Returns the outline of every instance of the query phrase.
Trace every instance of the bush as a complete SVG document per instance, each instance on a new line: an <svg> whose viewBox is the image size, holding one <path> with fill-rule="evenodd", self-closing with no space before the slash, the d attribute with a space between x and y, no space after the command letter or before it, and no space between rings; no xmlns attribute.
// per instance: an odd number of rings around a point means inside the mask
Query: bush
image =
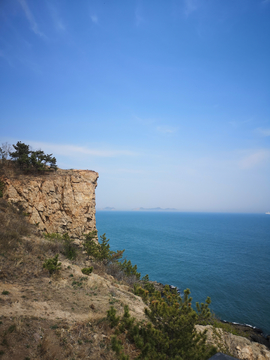
<svg viewBox="0 0 270 360"><path fill-rule="evenodd" d="M92 257L97 258L99 254L99 245L96 241L97 237L97 231L92 231L87 234L83 235L85 236L84 245L84 249L87 253L90 256L94 256Z"/></svg>
<svg viewBox="0 0 270 360"><path fill-rule="evenodd" d="M138 281L139 280L141 275L138 271L137 273L137 265L132 266L132 264L130 260L127 261L126 258L123 263L119 262L120 266L120 268L124 271L125 275L130 276L134 275Z"/></svg>
<svg viewBox="0 0 270 360"><path fill-rule="evenodd" d="M63 238L61 234L57 233L43 233L43 235L46 239L53 240L62 240Z"/></svg>
<svg viewBox="0 0 270 360"><path fill-rule="evenodd" d="M93 269L93 267L89 267L81 269L82 273L85 275L90 275L92 273Z"/></svg>
<svg viewBox="0 0 270 360"><path fill-rule="evenodd" d="M62 238L63 238L64 242L64 246L63 244L64 250L64 255L70 260L72 260L76 259L77 255L77 250L75 246L69 236L68 233L65 233Z"/></svg>
<svg viewBox="0 0 270 360"><path fill-rule="evenodd" d="M107 311L107 319L109 320L110 324L110 325L112 328L117 326L120 320L120 317L118 316L116 316L116 311L114 307L112 306L111 305L110 310Z"/></svg>
<svg viewBox="0 0 270 360"><path fill-rule="evenodd" d="M43 264L43 268L47 269L51 275L52 274L58 272L61 268L61 263L59 262L58 261L59 254L56 254L54 258L47 259Z"/></svg>
<svg viewBox="0 0 270 360"><path fill-rule="evenodd" d="M102 261L106 263L115 262L119 260L122 257L124 250L115 252L110 250L109 239L107 239L105 233L104 234L100 236L100 242L101 243L97 242L97 231L93 231L86 234L85 233L84 248L85 250L89 256L92 256L98 260Z"/></svg>
<svg viewBox="0 0 270 360"><path fill-rule="evenodd" d="M210 358L216 351L215 347L206 345L206 331L202 333L197 333L194 325L203 319L210 317L210 311L208 307L210 303L210 298L200 305L196 303L196 312L191 306L192 297L191 299L189 289L185 290L183 299L178 295L176 291L171 291L169 286L165 286L165 290L162 294L157 291L150 296L147 290L140 288L145 294L144 299L149 306L144 311L151 321L147 324L138 323L135 319L130 316L128 307L125 305L125 312L121 319L116 316L116 312L113 307L106 313L111 326L116 328L115 335L122 333L126 335L127 339L135 345L140 352L138 359L148 359L167 360L171 359L180 360L205 360ZM113 348L120 356L124 355L120 346L116 346L119 342L112 338L114 344Z"/></svg>
<svg viewBox="0 0 270 360"><path fill-rule="evenodd" d="M46 239L52 240L56 240L56 242L60 245L55 247L70 260L72 260L76 259L77 255L77 250L75 246L69 236L68 233L66 233L62 235L58 233L45 233L43 234Z"/></svg>
<svg viewBox="0 0 270 360"><path fill-rule="evenodd" d="M122 281L125 277L125 275L118 262L113 262L108 264L106 269L108 274L112 276L118 280L118 281Z"/></svg>

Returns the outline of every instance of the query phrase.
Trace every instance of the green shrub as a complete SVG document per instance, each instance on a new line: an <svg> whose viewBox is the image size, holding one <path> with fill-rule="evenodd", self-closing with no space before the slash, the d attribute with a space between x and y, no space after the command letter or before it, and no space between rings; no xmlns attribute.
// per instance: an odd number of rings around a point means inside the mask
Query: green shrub
<svg viewBox="0 0 270 360"><path fill-rule="evenodd" d="M137 273L137 265L132 266L132 264L130 260L127 261L126 258L123 263L119 262L121 268L127 276L131 276L133 275L139 280L141 275L138 271Z"/></svg>
<svg viewBox="0 0 270 360"><path fill-rule="evenodd" d="M62 235L58 233L45 233L43 234L45 238L50 240L54 240L62 245L62 249L59 251L62 253L70 260L72 260L76 259L77 255L77 250L73 242L70 238L68 234L69 233L66 233Z"/></svg>
<svg viewBox="0 0 270 360"><path fill-rule="evenodd" d="M93 256L94 258L98 258L99 254L99 244L95 241L97 238L97 231L93 231L86 234L85 233L84 248L85 250L89 256Z"/></svg>
<svg viewBox="0 0 270 360"><path fill-rule="evenodd" d="M114 307L112 306L111 305L110 310L107 311L107 318L109 321L112 328L117 326L119 322L120 318L119 316L116 316L116 311Z"/></svg>
<svg viewBox="0 0 270 360"><path fill-rule="evenodd" d="M81 269L81 270L84 275L90 275L92 273L93 269L93 267L88 267Z"/></svg>
<svg viewBox="0 0 270 360"><path fill-rule="evenodd" d="M118 340L116 336L112 336L111 341L111 346L113 351L115 351L115 353L119 356L121 353L121 351L123 348L122 344L120 340Z"/></svg>
<svg viewBox="0 0 270 360"><path fill-rule="evenodd" d="M100 236L100 242L97 242L97 231L93 231L86 234L85 233L84 248L85 250L89 256L92 256L98 260L102 261L106 263L115 262L119 260L122 257L124 250L115 252L110 250L110 248L109 239L107 239L105 233L104 234Z"/></svg>
<svg viewBox="0 0 270 360"><path fill-rule="evenodd" d="M146 294L144 299L149 307L144 310L151 322L146 324L136 322L136 320L130 316L128 307L126 305L124 314L120 320L116 315L116 310L112 307L107 313L107 317L112 327L115 327L115 334L124 333L128 341L132 342L140 352L138 359L146 359L167 360L171 359L178 360L208 360L216 351L215 347L206 344L206 331L202 333L196 333L195 326L200 320L210 317L210 311L208 307L210 303L210 298L200 305L196 303L196 312L191 306L192 297L191 299L189 289L185 290L183 298L166 286L162 294L156 291L151 297L147 291L141 288ZM119 358L124 355L117 337L112 340L112 346Z"/></svg>
<svg viewBox="0 0 270 360"><path fill-rule="evenodd" d="M147 273L141 280L145 282L149 282L149 276Z"/></svg>
<svg viewBox="0 0 270 360"><path fill-rule="evenodd" d="M47 269L48 270L50 274L52 274L59 271L61 268L61 263L59 262L58 261L59 254L56 254L54 258L47 259L43 264L43 268Z"/></svg>
<svg viewBox="0 0 270 360"><path fill-rule="evenodd" d="M53 240L62 240L63 238L63 236L61 234L57 233L43 233L43 235L46 239Z"/></svg>
<svg viewBox="0 0 270 360"><path fill-rule="evenodd" d="M69 233L65 233L62 237L62 238L64 241L64 254L69 260L73 260L76 259L77 255L77 250L73 242L70 238L68 234Z"/></svg>

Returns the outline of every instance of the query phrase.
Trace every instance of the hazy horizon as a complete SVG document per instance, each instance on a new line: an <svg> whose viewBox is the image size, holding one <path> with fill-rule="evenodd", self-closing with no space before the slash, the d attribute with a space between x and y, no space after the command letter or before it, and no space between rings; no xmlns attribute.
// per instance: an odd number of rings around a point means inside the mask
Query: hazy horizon
<svg viewBox="0 0 270 360"><path fill-rule="evenodd" d="M259 215L260 214L266 214L266 212L247 212L227 211L204 211L206 210L199 211L201 210L195 211L187 211L178 209L172 210L167 210L162 208L161 210L147 210L149 209L141 210L137 210L133 208L116 208L113 210L105 210L105 208L96 208L96 211L106 211L110 212L111 211L134 212L170 212L189 213L200 213L219 214L251 214L249 215L255 214Z"/></svg>
<svg viewBox="0 0 270 360"><path fill-rule="evenodd" d="M227 0L190 0L146 1L140 0L105 2L83 0L79 2L20 0L2 0L0 7L0 72L1 76L0 145L5 142L12 144L21 141L56 157L58 166L65 169L91 169L99 173L96 195L97 208L114 207L118 209L149 208L174 208L186 212L264 213L270 210L270 71L269 63L270 0Z"/></svg>

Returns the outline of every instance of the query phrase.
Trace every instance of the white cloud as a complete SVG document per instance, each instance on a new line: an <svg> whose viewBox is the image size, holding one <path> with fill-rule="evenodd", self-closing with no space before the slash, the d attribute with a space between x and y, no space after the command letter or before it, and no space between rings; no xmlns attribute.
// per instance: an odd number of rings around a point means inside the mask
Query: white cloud
<svg viewBox="0 0 270 360"><path fill-rule="evenodd" d="M198 9L198 5L197 0L185 0L185 15L188 16L193 12L197 10Z"/></svg>
<svg viewBox="0 0 270 360"><path fill-rule="evenodd" d="M139 154L128 150L105 149L91 149L87 147L83 147L71 145L63 145L47 143L40 142L36 142L28 141L29 144L35 149L41 149L45 152L51 152L55 155L76 156L79 154L84 155L89 155L95 157L107 157L128 156L135 156Z"/></svg>
<svg viewBox="0 0 270 360"><path fill-rule="evenodd" d="M137 8L135 12L135 23L137 27L141 25L141 24L145 22L144 18L142 17L141 12L139 8Z"/></svg>
<svg viewBox="0 0 270 360"><path fill-rule="evenodd" d="M264 164L270 160L270 150L266 149L259 149L261 150L256 150L252 152L249 152L249 154L244 156L239 162L239 165L241 169L250 169L256 167L256 166Z"/></svg>
<svg viewBox="0 0 270 360"><path fill-rule="evenodd" d="M270 128L258 128L254 131L261 136L266 137L270 136Z"/></svg>
<svg viewBox="0 0 270 360"><path fill-rule="evenodd" d="M55 27L57 31L65 32L64 31L66 30L66 26L64 24L62 19L61 19L55 6L54 7L51 3L47 2L48 7L53 21Z"/></svg>
<svg viewBox="0 0 270 360"><path fill-rule="evenodd" d="M160 126L159 126L156 128L158 132L160 132L164 134L170 134L175 133L178 129L174 127Z"/></svg>
<svg viewBox="0 0 270 360"><path fill-rule="evenodd" d="M251 117L250 119L242 120L243 121L238 120L240 121L236 120L232 120L228 122L232 127L237 128L241 127L246 124L253 122L253 120Z"/></svg>
<svg viewBox="0 0 270 360"><path fill-rule="evenodd" d="M98 24L98 17L95 15L91 15L90 17L93 23Z"/></svg>
<svg viewBox="0 0 270 360"><path fill-rule="evenodd" d="M133 118L138 122L144 126L151 128L151 131L156 131L165 134L170 134L175 133L178 131L178 127L174 127L163 125L157 125L157 122L161 122L165 123L167 121L164 119L159 119L157 120L153 118L142 118L135 115L133 115Z"/></svg>
<svg viewBox="0 0 270 360"><path fill-rule="evenodd" d="M37 35L44 38L45 37L46 37L39 29L34 17L29 8L27 4L26 0L18 0L18 1L22 7L25 14L31 26L32 31Z"/></svg>

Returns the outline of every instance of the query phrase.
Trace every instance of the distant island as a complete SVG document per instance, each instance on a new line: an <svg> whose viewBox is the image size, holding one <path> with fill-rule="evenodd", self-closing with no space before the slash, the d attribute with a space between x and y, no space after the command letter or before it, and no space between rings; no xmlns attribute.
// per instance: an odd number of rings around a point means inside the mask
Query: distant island
<svg viewBox="0 0 270 360"><path fill-rule="evenodd" d="M159 207L153 208L145 208L142 207L138 208L132 209L132 211L179 211L175 208L163 208Z"/></svg>
<svg viewBox="0 0 270 360"><path fill-rule="evenodd" d="M98 209L96 210L103 211L113 211L117 210L113 207L107 207Z"/></svg>

